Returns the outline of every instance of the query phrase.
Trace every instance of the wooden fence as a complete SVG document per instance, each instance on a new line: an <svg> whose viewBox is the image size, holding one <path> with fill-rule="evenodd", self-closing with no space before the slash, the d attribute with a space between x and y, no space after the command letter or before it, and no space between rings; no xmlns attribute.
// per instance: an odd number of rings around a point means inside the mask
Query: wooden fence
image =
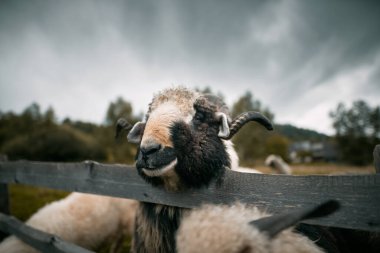
<svg viewBox="0 0 380 253"><path fill-rule="evenodd" d="M212 184L206 189L194 189L176 193L153 187L143 181L132 166L99 164L95 162L73 163L55 163L20 161L16 162L0 162L0 212L9 213L7 191L7 184L11 183L32 185L64 190L127 198L148 202L188 208L192 208L204 203L231 203L237 201L252 203L273 213L285 212L302 207L313 205L329 199L336 199L342 204L339 211L327 217L305 221L305 223L311 224L376 232L380 232L380 144L374 149L374 162L377 174L367 175L346 175L320 176L316 175L304 176L250 174L228 171L223 179ZM28 227L9 215L0 214L0 229L4 232L14 234L22 240L43 252L76 252L81 253L90 252L79 247L63 241L56 237Z"/></svg>

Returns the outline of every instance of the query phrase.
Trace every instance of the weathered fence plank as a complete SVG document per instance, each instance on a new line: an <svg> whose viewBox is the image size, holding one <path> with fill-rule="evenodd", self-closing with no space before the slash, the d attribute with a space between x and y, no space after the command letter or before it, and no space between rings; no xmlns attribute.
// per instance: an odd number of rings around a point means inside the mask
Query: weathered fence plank
<svg viewBox="0 0 380 253"><path fill-rule="evenodd" d="M8 185L6 184L0 184L0 215L1 213L6 214L10 214L9 206L9 202ZM0 242L6 237L10 234L8 234L1 231L0 232Z"/></svg>
<svg viewBox="0 0 380 253"><path fill-rule="evenodd" d="M375 167L376 173L380 173L380 143L378 146L377 144L373 152L374 161L374 165Z"/></svg>
<svg viewBox="0 0 380 253"><path fill-rule="evenodd" d="M264 208L270 212L277 213L304 206L309 206L330 199L335 199L341 202L342 207L339 211L328 217L308 221L306 223L372 231L380 231L380 174L369 175L319 176L297 176L250 174L227 171L222 182L214 183L207 189L188 190L180 193L169 192L151 186L143 181L138 175L134 167L121 165L110 165L94 163L49 163L21 161L19 162L0 162L0 183L19 183L53 188L58 189L136 199L142 201L189 208L197 206L203 203L229 203L235 201L240 201L248 203L253 203Z"/></svg>
<svg viewBox="0 0 380 253"><path fill-rule="evenodd" d="M9 205L9 200L8 185L6 184L0 184L0 213L10 214Z"/></svg>
<svg viewBox="0 0 380 253"><path fill-rule="evenodd" d="M40 231L31 227L26 225L22 222L13 217L5 215L0 213L0 229L8 233L13 234L26 243L38 250L42 252L51 253L95 253L71 243L66 242L62 240L58 237L54 235Z"/></svg>
<svg viewBox="0 0 380 253"><path fill-rule="evenodd" d="M1 184L0 182L0 211L1 213L10 214L9 206L9 202L8 185L6 184ZM0 162L5 162L7 161L7 157L5 155L1 155L0 153Z"/></svg>

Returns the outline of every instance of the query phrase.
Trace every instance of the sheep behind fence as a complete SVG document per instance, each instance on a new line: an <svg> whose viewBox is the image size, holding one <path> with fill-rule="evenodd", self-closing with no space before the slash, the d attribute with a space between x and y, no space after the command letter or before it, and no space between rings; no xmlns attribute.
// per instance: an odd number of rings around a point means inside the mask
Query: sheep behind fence
<svg viewBox="0 0 380 253"><path fill-rule="evenodd" d="M271 213L290 212L301 207L310 206L314 203L320 203L328 198L337 199L341 202L341 209L329 217L308 220L304 222L310 224L380 233L380 201L378 192L380 192L380 174L371 175L323 176L299 176L248 174L228 171L222 182L214 183L207 189L195 189L179 193L171 193L153 187L142 180L138 175L135 168L122 165L110 165L87 162L88 163L46 163L21 161L19 162L0 162L0 184L15 183L40 186L70 191L75 191L135 199L141 201L163 204L188 208L195 208L203 203L226 204L238 201L255 204ZM45 239L53 236L45 236L38 244L56 244L57 240ZM66 251L52 251L51 246L47 252L81 252L71 250L69 246ZM8 223L3 220L0 226L4 232ZM16 226L14 232L23 231L20 226ZM1 199L6 199L8 195L2 195ZM31 236L31 232L26 235Z"/></svg>
<svg viewBox="0 0 380 253"><path fill-rule="evenodd" d="M229 118L227 107L217 98L210 95L201 95L182 88L167 90L155 96L149 107L145 122L138 122L131 130L128 136L129 141L139 144L136 168L121 166L104 165L92 162L77 164L16 162L0 162L0 183L23 183L67 190L136 199L141 202L136 221L133 248L134 252L175 252L176 247L174 235L179 226L184 208L193 208L203 203L228 204L238 201L245 203L253 203L259 208L264 208L273 213L294 210L301 207L309 207L329 199L338 199L343 207L340 211L328 217L308 220L307 223L374 231L379 231L380 223L380 175L344 176L312 176L296 177L284 175L279 176L246 174L232 171L238 163L232 160L238 157L229 140L245 123L254 120L271 130L271 124L266 118L255 112L244 113L233 120ZM120 121L124 127L130 128L126 122ZM56 252L66 252L58 248Z"/></svg>

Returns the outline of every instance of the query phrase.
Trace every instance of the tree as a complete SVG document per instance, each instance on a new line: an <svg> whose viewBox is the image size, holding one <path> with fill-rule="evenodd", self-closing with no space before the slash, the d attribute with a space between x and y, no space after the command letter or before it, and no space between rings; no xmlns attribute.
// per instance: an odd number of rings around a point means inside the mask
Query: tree
<svg viewBox="0 0 380 253"><path fill-rule="evenodd" d="M28 119L36 121L40 120L42 118L41 109L40 111L40 107L37 103L33 103L25 109L22 114L22 117L28 118Z"/></svg>
<svg viewBox="0 0 380 253"><path fill-rule="evenodd" d="M371 114L370 115L369 119L372 132L372 137L376 139L380 139L380 106L378 106L373 109Z"/></svg>
<svg viewBox="0 0 380 253"><path fill-rule="evenodd" d="M265 158L266 155L268 155L267 150L265 146L266 140L269 135L267 130L257 124L249 123L240 130L236 135L233 140L236 146L237 151L241 160L243 164L251 165L255 162L257 158ZM254 98L252 94L248 90L243 96L239 98L237 102L236 101L232 107L232 117L235 117L244 112L249 111L259 111L270 119L272 120L274 116L268 108L263 108L260 101Z"/></svg>
<svg viewBox="0 0 380 253"><path fill-rule="evenodd" d="M52 126L40 128L33 132L28 134L22 134L10 140L2 147L2 151L9 156L10 160L24 159L44 161L82 161L88 159L100 161L105 161L106 157L105 151L95 138L72 128L66 125L67 126Z"/></svg>
<svg viewBox="0 0 380 253"><path fill-rule="evenodd" d="M113 123L107 126L78 121L72 121L67 117L62 124L57 122L53 108L49 108L42 114L38 104L34 103L28 107L19 115L12 112L0 113L0 152L8 155L11 160L16 159L23 159L47 161L81 161L89 159L105 162L132 163L137 148L133 145L127 143L125 136L122 141L116 142L114 138L115 134L115 129ZM113 104L114 110L110 109L109 119L121 116L127 117L132 123L136 120L131 116L132 108L129 103L120 99ZM125 108L120 110L116 108Z"/></svg>
<svg viewBox="0 0 380 253"><path fill-rule="evenodd" d="M48 124L54 124L56 122L56 118L54 110L52 107L49 107L46 112L45 112L43 116L43 120Z"/></svg>
<svg viewBox="0 0 380 253"><path fill-rule="evenodd" d="M287 160L288 156L288 150L289 142L290 142L288 138L279 134L273 134L268 137L266 141L266 153L269 154L275 154L280 156L284 159Z"/></svg>
<svg viewBox="0 0 380 253"><path fill-rule="evenodd" d="M138 120L133 114L133 109L131 104L123 99L124 98L118 97L115 102L111 102L107 110L105 122L105 127L101 127L97 129L97 135L100 142L101 142L107 153L107 160L110 162L115 162L132 163L134 160L134 156L136 152L136 146L131 144L126 141L126 135L122 135L120 141L115 141L114 137L115 135L115 124L118 119L122 117L126 119L129 123L134 124Z"/></svg>
<svg viewBox="0 0 380 253"><path fill-rule="evenodd" d="M243 96L239 98L237 102L233 105L231 113L233 117L235 117L242 113L246 111L258 111L262 113L271 120L275 119L274 118L274 115L269 109L265 107L263 108L260 101L257 99L255 99L251 92L247 91Z"/></svg>
<svg viewBox="0 0 380 253"><path fill-rule="evenodd" d="M351 108L347 108L343 103L339 103L335 111L330 112L330 116L333 120L333 126L336 132L335 137L340 148L343 160L352 164L359 165L364 165L372 162L372 152L374 147L380 140L380 112L379 107L372 108L363 100L353 101Z"/></svg>
<svg viewBox="0 0 380 253"><path fill-rule="evenodd" d="M116 121L120 118L122 117L126 119L131 123L136 121L133 116L132 112L133 112L132 106L131 104L120 97L118 97L116 101L111 103L108 108L106 113L105 124L108 126L115 125Z"/></svg>

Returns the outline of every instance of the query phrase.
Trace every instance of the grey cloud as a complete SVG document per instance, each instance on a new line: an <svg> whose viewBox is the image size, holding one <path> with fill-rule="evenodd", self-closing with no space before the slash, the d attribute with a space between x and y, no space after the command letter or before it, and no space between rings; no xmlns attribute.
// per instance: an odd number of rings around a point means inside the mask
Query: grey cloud
<svg viewBox="0 0 380 253"><path fill-rule="evenodd" d="M29 99L41 100L45 103L63 103L59 94L51 94L65 86L65 91L87 93L97 99L107 101L117 94L133 97L125 91L131 87L147 100L145 93L155 91L160 87L178 83L198 87L208 85L226 95L227 100L231 103L249 89L277 114L283 115L311 105L300 105L299 97L320 86L325 86L341 76L346 76L358 69L372 67L369 78L363 85L362 93L375 98L374 91L379 91L380 19L380 3L369 1L251 1L163 1L1 1L0 6L0 81L1 95L0 108L12 108ZM65 97L66 104L73 97L72 104L81 103L68 93ZM138 108L144 108L139 99L133 98ZM328 94L329 87L320 87ZM24 92L16 92L24 85ZM61 104L59 110L64 111L65 106ZM71 104L66 108L76 108Z"/></svg>

